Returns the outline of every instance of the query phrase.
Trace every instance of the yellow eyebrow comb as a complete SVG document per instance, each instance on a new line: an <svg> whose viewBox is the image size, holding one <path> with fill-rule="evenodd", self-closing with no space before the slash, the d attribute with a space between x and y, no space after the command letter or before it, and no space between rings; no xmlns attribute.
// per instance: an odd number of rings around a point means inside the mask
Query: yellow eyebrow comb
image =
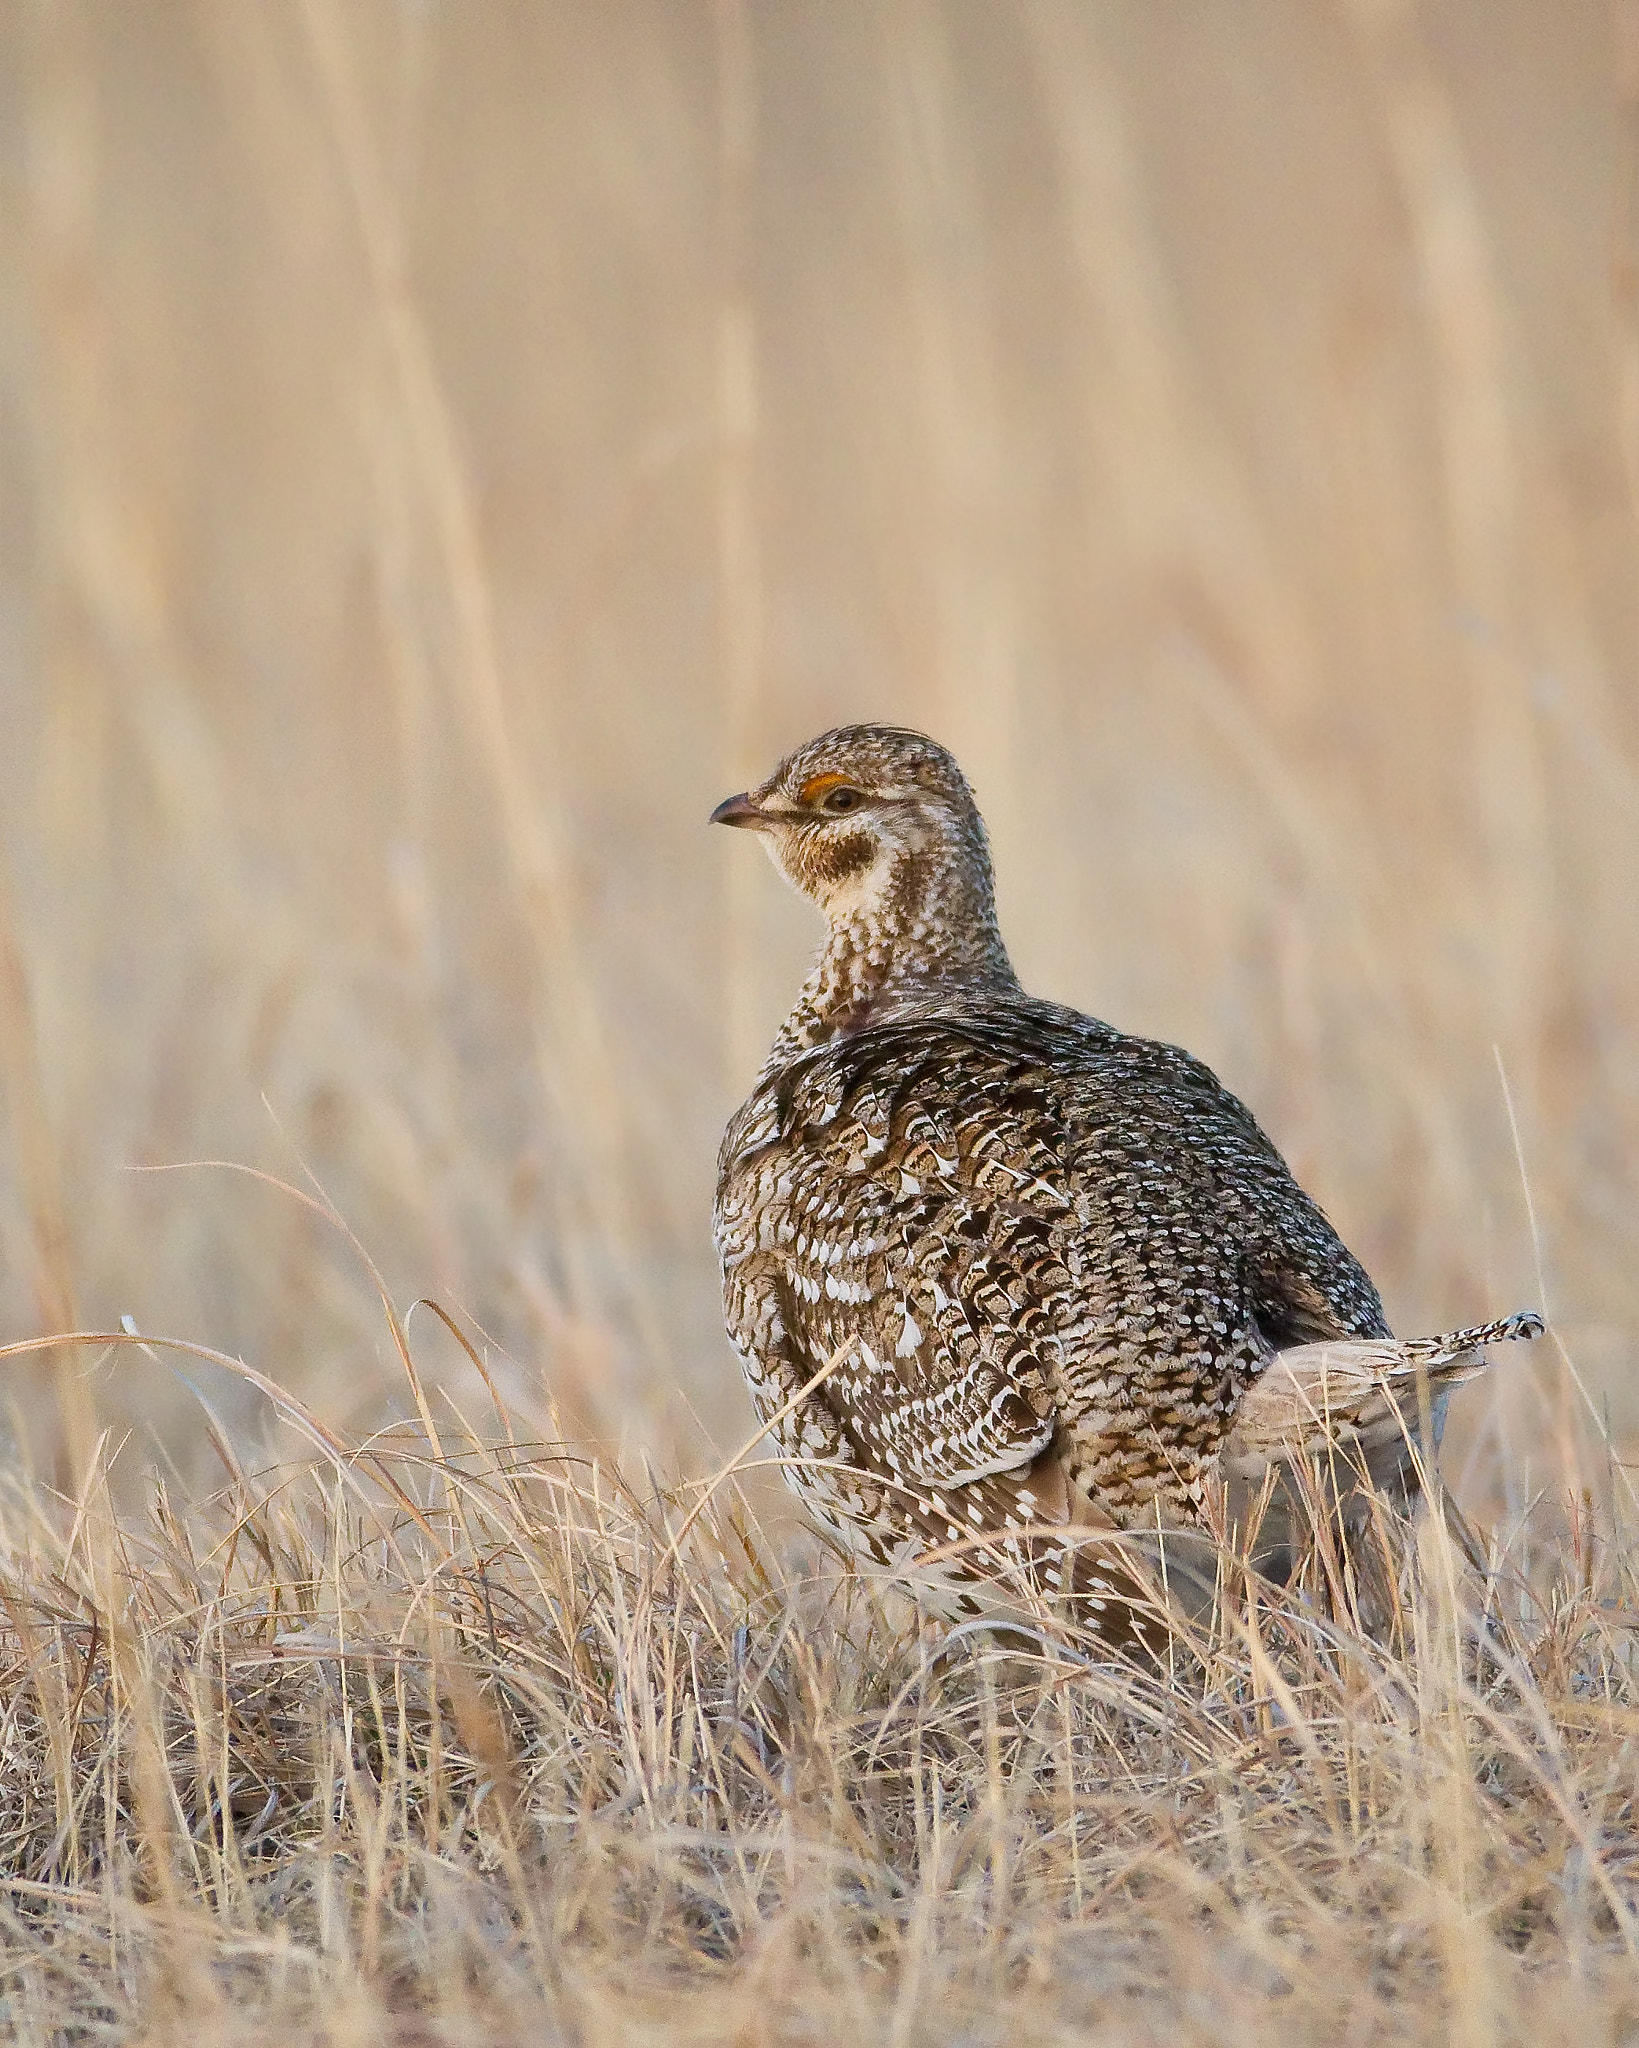
<svg viewBox="0 0 1639 2048"><path fill-rule="evenodd" d="M801 787L798 793L800 801L806 804L817 800L833 788L844 786L854 786L848 775L832 771L809 778Z"/></svg>

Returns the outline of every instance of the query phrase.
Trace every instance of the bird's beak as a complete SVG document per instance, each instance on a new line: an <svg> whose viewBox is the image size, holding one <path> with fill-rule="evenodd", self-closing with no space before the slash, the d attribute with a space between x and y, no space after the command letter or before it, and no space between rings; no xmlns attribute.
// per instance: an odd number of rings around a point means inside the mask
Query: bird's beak
<svg viewBox="0 0 1639 2048"><path fill-rule="evenodd" d="M751 801L748 793L743 792L726 799L715 808L710 816L710 822L739 827L761 830L771 829L775 820Z"/></svg>

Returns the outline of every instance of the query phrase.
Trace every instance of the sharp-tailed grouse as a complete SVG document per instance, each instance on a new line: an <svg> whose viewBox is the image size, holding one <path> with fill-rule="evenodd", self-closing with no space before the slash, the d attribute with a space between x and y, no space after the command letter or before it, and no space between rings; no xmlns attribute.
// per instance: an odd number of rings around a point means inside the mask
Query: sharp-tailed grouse
<svg viewBox="0 0 1639 2048"><path fill-rule="evenodd" d="M713 820L758 831L779 870L824 910L829 929L818 959L721 1149L715 1217L728 1331L791 1482L806 1505L867 1563L912 1574L947 1613L1071 1601L1077 1618L1119 1641L1134 1634L1135 1582L1201 1612L1219 1559L1205 1532L1235 1530L1266 1574L1285 1576L1298 1532L1296 1468L1320 1451L1346 1545L1370 1516L1369 1483L1403 1510L1419 1489L1419 1421L1440 1415L1449 1383L1479 1368L1484 1343L1538 1332L1532 1315L1403 1346L1391 1340L1377 1290L1244 1106L1196 1058L1022 992L997 929L987 838L969 786L948 751L916 732L859 725L829 732L793 753L762 786L719 805Z"/></svg>

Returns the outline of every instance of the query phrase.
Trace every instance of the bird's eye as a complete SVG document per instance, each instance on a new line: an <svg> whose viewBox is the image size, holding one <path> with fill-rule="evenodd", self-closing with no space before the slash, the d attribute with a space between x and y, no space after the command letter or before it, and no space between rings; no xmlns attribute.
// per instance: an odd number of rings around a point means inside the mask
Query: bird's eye
<svg viewBox="0 0 1639 2048"><path fill-rule="evenodd" d="M832 789L823 799L822 808L829 814L844 814L855 810L863 800L862 793L851 787L844 786Z"/></svg>

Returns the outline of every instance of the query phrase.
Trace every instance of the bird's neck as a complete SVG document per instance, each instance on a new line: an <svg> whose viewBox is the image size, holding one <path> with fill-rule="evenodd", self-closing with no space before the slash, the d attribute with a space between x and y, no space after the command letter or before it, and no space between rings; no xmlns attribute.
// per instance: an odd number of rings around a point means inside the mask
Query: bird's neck
<svg viewBox="0 0 1639 2048"><path fill-rule="evenodd" d="M1016 994L1020 989L998 929L988 866L965 868L908 853L896 866L884 884L858 903L832 907L826 939L769 1056L764 1073L773 1072L804 1050L890 1019L906 1007L989 994Z"/></svg>

